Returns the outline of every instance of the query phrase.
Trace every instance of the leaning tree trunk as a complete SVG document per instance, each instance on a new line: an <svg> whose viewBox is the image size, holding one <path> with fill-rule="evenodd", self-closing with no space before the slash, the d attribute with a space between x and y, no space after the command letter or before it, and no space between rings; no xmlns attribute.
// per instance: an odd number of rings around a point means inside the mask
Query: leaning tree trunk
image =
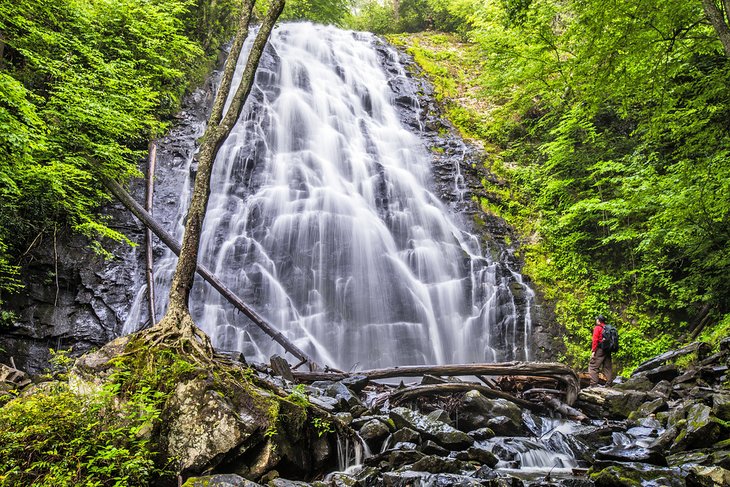
<svg viewBox="0 0 730 487"><path fill-rule="evenodd" d="M167 311L159 323L149 330L145 337L154 344L171 340L177 347L206 359L212 355L212 347L208 338L194 323L189 311L188 302L196 271L201 233L209 197L212 169L217 153L238 119L253 84L255 73L272 29L284 6L284 0L273 0L251 48L240 84L235 92L228 110L224 112L225 103L230 91L237 62L248 32L255 0L244 0L238 28L214 103L207 127L197 156L198 168L178 262L172 281Z"/></svg>

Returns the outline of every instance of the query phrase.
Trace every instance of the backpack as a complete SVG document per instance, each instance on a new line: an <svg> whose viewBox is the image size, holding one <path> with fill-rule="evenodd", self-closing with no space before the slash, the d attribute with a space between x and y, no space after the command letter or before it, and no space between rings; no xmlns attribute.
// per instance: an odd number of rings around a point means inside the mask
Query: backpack
<svg viewBox="0 0 730 487"><path fill-rule="evenodd" d="M603 350L611 353L619 351L619 338L617 329L613 326L605 323L603 331L603 337L602 341L600 345Z"/></svg>

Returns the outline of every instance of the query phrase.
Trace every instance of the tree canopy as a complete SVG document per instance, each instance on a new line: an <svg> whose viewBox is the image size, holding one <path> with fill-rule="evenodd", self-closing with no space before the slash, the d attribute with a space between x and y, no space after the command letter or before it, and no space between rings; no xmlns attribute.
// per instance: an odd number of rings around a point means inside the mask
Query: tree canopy
<svg viewBox="0 0 730 487"><path fill-rule="evenodd" d="M18 270L28 252L60 228L68 227L91 238L100 252L104 239L125 240L123 235L111 229L96 211L107 196L100 182L102 176L124 181L137 174L137 162L149 139L163 133L166 119L175 112L186 87L206 73L221 43L226 41L234 26L229 17L236 14L233 0L215 2L183 0L42 0L1 0L0 5L0 217L0 292L18 288Z"/></svg>

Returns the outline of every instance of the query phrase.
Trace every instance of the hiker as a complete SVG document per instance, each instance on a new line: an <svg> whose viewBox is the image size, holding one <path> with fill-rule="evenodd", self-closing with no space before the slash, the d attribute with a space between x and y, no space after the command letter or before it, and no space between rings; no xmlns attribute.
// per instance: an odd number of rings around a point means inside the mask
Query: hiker
<svg viewBox="0 0 730 487"><path fill-rule="evenodd" d="M606 325L604 316L600 315L596 319L596 323L593 330L591 358L589 364L590 386L595 386L599 385L598 372L602 371L606 378L606 386L610 386L613 380L612 363L612 352L609 347L604 347L604 330Z"/></svg>

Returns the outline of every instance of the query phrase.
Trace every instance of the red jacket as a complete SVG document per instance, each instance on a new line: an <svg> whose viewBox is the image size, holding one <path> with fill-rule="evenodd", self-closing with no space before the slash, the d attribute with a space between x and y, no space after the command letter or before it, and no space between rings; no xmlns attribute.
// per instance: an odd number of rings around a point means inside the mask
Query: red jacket
<svg viewBox="0 0 730 487"><path fill-rule="evenodd" d="M595 326L593 330L592 347L592 352L596 351L598 345L602 342L603 338L603 333L604 325L600 324Z"/></svg>

